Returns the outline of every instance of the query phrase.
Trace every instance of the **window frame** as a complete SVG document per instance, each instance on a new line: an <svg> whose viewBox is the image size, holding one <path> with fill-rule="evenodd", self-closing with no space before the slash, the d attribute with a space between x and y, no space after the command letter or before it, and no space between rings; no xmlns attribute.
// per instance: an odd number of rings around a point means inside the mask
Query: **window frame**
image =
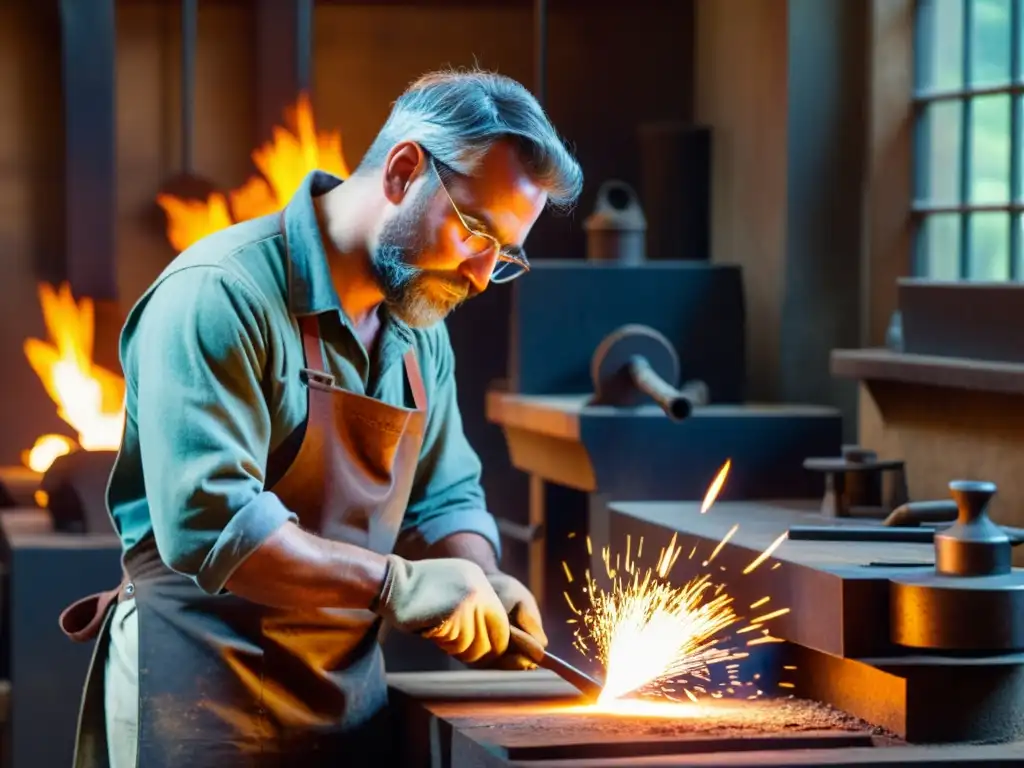
<svg viewBox="0 0 1024 768"><path fill-rule="evenodd" d="M1010 44L1009 81L1005 84L990 86L972 86L972 60L973 0L963 0L961 68L961 87L954 89L919 88L921 61L931 61L934 43L921 20L922 13L930 4L915 0L913 11L913 80L912 117L913 121L912 188L913 252L911 256L912 274L927 278L924 228L929 216L956 214L960 224L958 249L959 267L957 280L969 280L973 215L983 213L1008 213L1009 231L1007 278L999 282L1022 280L1021 224L1024 204L1022 197L1021 112L1024 107L1024 75L1021 58L1021 26L1024 0L1010 0ZM1010 95L1009 134L1009 195L1006 203L970 203L973 140L972 131L973 106L976 98L996 95ZM929 168L925 113L931 104L960 101L961 119L959 156L958 202L949 204L925 203L916 197Z"/></svg>

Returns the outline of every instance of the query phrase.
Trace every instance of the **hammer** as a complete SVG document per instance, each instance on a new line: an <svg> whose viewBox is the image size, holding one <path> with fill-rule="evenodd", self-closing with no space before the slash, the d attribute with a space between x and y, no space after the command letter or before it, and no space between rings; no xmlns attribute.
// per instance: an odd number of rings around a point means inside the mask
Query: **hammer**
<svg viewBox="0 0 1024 768"><path fill-rule="evenodd" d="M621 327L604 338L595 350L591 364L591 376L594 388L594 394L588 405L608 405L618 407L631 407L641 404L646 397L652 400L675 422L688 418L695 407L706 405L709 400L708 386L702 381L690 381L677 388L680 366L678 355L672 344L663 334L647 326L634 324Z"/></svg>

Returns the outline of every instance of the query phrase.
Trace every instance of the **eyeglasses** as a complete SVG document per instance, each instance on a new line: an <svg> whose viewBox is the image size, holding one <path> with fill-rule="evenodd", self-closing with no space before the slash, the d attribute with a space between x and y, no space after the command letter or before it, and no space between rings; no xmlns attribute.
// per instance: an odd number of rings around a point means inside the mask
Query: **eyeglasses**
<svg viewBox="0 0 1024 768"><path fill-rule="evenodd" d="M472 223L472 219L463 214L458 207L447 188L438 166L448 168L430 156L430 162L442 189L449 200L453 210L467 232L466 244L474 256L482 256L493 251L497 253L497 259L489 280L497 284L510 282L530 270L530 266L523 248L515 245L502 245L495 236L483 231Z"/></svg>

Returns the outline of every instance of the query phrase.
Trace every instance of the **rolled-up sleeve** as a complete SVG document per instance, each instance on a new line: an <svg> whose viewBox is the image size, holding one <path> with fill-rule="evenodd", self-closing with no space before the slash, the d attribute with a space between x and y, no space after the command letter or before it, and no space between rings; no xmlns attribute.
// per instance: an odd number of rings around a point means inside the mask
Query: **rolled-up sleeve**
<svg viewBox="0 0 1024 768"><path fill-rule="evenodd" d="M133 358L137 406L136 415L146 494L158 551L169 568L193 578L201 589L213 595L221 591L237 567L281 525L296 518L275 495L263 490L271 427L269 411L261 384L266 357L267 320L257 301L243 283L218 267L188 267L163 279L144 304L128 352Z"/></svg>
<svg viewBox="0 0 1024 768"><path fill-rule="evenodd" d="M428 547L453 534L469 532L478 534L491 543L499 560L501 555L501 544L496 522L487 509L481 482L481 462L465 436L458 404L453 353L447 332L442 323L439 328L435 357L436 383L431 389L426 432L416 479L402 527L403 540L413 536Z"/></svg>

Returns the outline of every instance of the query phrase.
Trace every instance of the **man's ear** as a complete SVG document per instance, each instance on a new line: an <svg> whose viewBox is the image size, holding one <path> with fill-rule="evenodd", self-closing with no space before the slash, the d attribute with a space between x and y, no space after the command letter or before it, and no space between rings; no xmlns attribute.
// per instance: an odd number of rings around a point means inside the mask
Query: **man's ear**
<svg viewBox="0 0 1024 768"><path fill-rule="evenodd" d="M384 195L391 203L396 205L401 202L415 179L425 170L427 161L426 153L417 143L410 141L404 141L395 145L388 154L384 166L382 182Z"/></svg>

